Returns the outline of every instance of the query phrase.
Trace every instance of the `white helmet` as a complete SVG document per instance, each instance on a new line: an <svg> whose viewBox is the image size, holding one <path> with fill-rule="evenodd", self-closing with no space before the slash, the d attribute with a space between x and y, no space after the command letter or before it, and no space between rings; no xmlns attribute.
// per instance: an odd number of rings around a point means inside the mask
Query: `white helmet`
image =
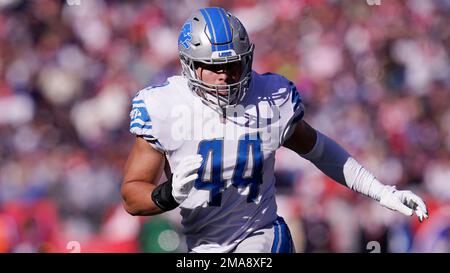
<svg viewBox="0 0 450 273"><path fill-rule="evenodd" d="M237 104L244 95L248 88L250 82L252 71L252 62L254 46L249 40L248 34L240 21L234 16L227 12L223 8L211 7L200 9L194 12L184 24L180 33L178 41L178 46L183 75L188 79L190 89L197 94L207 103L217 105L222 109L228 106ZM198 63L211 64L220 64L233 63L238 61L241 65L241 74L238 81L234 83L222 85L209 84L199 79L195 70L197 67Z"/></svg>

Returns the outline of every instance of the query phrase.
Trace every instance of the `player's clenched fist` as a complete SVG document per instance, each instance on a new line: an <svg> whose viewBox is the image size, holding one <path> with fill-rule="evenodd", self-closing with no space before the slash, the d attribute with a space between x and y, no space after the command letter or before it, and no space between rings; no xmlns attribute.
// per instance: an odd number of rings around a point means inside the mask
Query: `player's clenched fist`
<svg viewBox="0 0 450 273"><path fill-rule="evenodd" d="M202 161L202 156L197 154L195 155L186 157L182 159L180 164L177 167L173 174L172 179L172 194L175 201L181 204L187 197L194 184L195 180L199 177L198 176L197 172L201 165Z"/></svg>

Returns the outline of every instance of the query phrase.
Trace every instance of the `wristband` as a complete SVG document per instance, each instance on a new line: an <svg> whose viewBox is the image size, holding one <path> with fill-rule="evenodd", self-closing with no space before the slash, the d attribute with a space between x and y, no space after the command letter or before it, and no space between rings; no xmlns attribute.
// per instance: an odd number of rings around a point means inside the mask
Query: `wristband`
<svg viewBox="0 0 450 273"><path fill-rule="evenodd" d="M165 211L169 211L174 209L180 205L174 200L172 193L172 177L169 177L171 178L167 181L157 186L153 191L151 195L151 197L153 201L161 210Z"/></svg>

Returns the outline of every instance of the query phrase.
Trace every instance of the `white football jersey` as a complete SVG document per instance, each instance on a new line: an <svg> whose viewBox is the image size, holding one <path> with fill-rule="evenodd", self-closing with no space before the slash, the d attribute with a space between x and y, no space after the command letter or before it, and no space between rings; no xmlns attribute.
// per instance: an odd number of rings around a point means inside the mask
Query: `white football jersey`
<svg viewBox="0 0 450 273"><path fill-rule="evenodd" d="M146 139L152 146L165 154L173 171L186 156L200 153L203 157L202 165L198 171L199 176L187 199L180 206L183 226L189 250L197 252L228 252L253 231L272 225L277 217L277 208L275 200L275 185L274 168L275 152L285 140L294 124L303 117L304 109L301 98L294 84L278 74L259 74L254 71L249 89L238 106L227 108L225 119L221 110L207 105L194 93L189 89L186 78L179 76L170 77L164 85L144 89L138 92L132 103L130 131Z"/></svg>

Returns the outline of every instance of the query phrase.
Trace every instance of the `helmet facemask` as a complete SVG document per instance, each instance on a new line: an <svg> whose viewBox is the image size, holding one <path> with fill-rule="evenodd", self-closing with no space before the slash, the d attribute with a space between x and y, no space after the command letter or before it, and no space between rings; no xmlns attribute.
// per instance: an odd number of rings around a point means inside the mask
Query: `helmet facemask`
<svg viewBox="0 0 450 273"><path fill-rule="evenodd" d="M252 69L251 70L254 46L252 43L248 51L240 55L221 58L216 58L202 59L189 56L183 52L180 52L180 57L183 75L187 78L190 89L209 105L217 106L223 108L236 105L244 96L250 84ZM241 71L237 81L229 84L220 85L207 83L201 79L197 73L196 69L203 64L210 66L228 64L232 64L234 63L240 63L241 65L240 69Z"/></svg>

